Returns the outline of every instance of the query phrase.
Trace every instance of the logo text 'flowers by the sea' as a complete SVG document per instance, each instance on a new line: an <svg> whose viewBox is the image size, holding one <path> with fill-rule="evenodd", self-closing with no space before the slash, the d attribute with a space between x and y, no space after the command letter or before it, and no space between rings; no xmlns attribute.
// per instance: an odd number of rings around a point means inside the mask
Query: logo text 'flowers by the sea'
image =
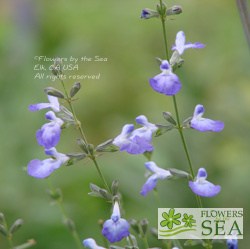
<svg viewBox="0 0 250 249"><path fill-rule="evenodd" d="M232 237L237 237L237 239L243 239L243 209L241 208L212 209L204 208L201 209L197 208L158 208L158 238L161 239L227 239Z"/></svg>

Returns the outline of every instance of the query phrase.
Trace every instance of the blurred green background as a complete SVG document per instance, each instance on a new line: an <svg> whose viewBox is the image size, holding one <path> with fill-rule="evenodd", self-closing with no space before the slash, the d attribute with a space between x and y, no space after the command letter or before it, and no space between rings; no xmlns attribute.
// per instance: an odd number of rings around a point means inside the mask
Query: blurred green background
<svg viewBox="0 0 250 249"><path fill-rule="evenodd" d="M46 181L28 176L25 170L30 160L37 158L46 159L42 148L36 143L35 132L45 123L44 112L28 112L28 105L48 101L42 89L49 86L61 89L60 83L56 81L33 79L37 72L33 69L37 63L34 56L61 57L99 57L107 58L108 62L79 62L79 71L67 71L66 75L95 75L100 73L100 80L81 80L82 89L74 106L89 141L95 146L119 134L123 125L127 123L134 123L137 116L145 114L152 123L163 122L162 111L174 112L171 98L153 91L148 82L149 78L160 73L155 57L164 58L164 52L162 32L159 20L141 20L140 15L142 8L155 8L157 1L148 0L140 1L67 0L42 1L14 0L10 1L2 0L0 4L0 88L0 124L1 136L0 211L4 213L9 226L18 218L24 219L24 225L14 236L13 240L15 245L23 243L28 239L33 238L38 242L33 248L64 249L75 248L74 240L63 224L58 205L52 203L46 191L47 185ZM196 171L201 167L206 167L211 182L222 185L222 192L217 196L210 199L202 198L204 207L233 208L244 207L244 240L239 241L239 248L248 248L249 243L250 217L250 189L249 185L250 167L250 73L249 52L235 1L222 0L216 1L179 0L167 2L169 6L178 5L183 6L183 13L167 23L168 46L174 44L176 34L180 29L185 32L187 42L200 42L207 45L203 50L187 50L184 55L185 64L177 73L182 83L182 89L177 95L181 119L191 116L196 103L203 104L206 109L205 117L224 121L225 129L220 133L202 133L192 130L184 131L193 163ZM54 185L62 190L66 209L74 221L82 240L91 237L104 246L98 219L110 219L110 205L103 200L89 197L89 183L101 184L93 164L80 162L72 167L63 166L50 176ZM157 226L157 206L153 194L143 197L139 193L145 181L144 175L146 159L141 155L134 156L126 153L117 152L112 154L107 154L97 159L109 183L118 178L124 202L125 218L141 219L147 217L151 226ZM175 167L186 171L188 166L177 131L173 131L153 140L155 151L152 159L162 168ZM196 200L185 181L159 181L158 186L160 196L164 207L196 207ZM79 132L72 127L63 131L57 150L63 153L80 152L76 142ZM0 234L0 249L8 248L6 239ZM149 235L150 246L160 246L159 242ZM77 80L66 80L67 89L71 87ZM227 248L224 244L213 248ZM41 63L48 67L51 63Z"/></svg>

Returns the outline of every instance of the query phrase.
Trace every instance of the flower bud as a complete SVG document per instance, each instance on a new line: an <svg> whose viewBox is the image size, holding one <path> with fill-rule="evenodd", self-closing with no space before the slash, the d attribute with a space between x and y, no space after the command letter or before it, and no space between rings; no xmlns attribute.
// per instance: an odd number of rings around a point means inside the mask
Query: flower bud
<svg viewBox="0 0 250 249"><path fill-rule="evenodd" d="M48 95L49 95L60 98L64 99L65 97L63 93L56 89L52 87L48 87L44 89L45 93Z"/></svg>
<svg viewBox="0 0 250 249"><path fill-rule="evenodd" d="M77 139L78 144L82 150L88 154L89 152L87 146L83 140L81 139Z"/></svg>
<svg viewBox="0 0 250 249"><path fill-rule="evenodd" d="M119 150L112 145L112 144L114 140L115 139L111 139L101 144L96 147L96 151L101 152L115 152Z"/></svg>
<svg viewBox="0 0 250 249"><path fill-rule="evenodd" d="M176 121L175 120L170 112L163 112L163 117L170 123L174 125L176 125Z"/></svg>
<svg viewBox="0 0 250 249"><path fill-rule="evenodd" d="M100 189L99 192L101 196L102 197L110 201L112 200L112 197L107 190L103 189Z"/></svg>
<svg viewBox="0 0 250 249"><path fill-rule="evenodd" d="M118 186L119 188L118 180L114 180L111 187L111 191L113 196L116 196L118 193Z"/></svg>
<svg viewBox="0 0 250 249"><path fill-rule="evenodd" d="M0 224L0 234L1 232L4 236L8 236L8 232L4 226Z"/></svg>
<svg viewBox="0 0 250 249"><path fill-rule="evenodd" d="M193 117L188 117L190 118L185 119L183 122L182 126L188 128L190 128L190 123Z"/></svg>
<svg viewBox="0 0 250 249"><path fill-rule="evenodd" d="M66 166L69 166L73 164L74 162L82 160L86 157L86 154L82 153L70 153L65 155L67 156L71 159L67 162Z"/></svg>
<svg viewBox="0 0 250 249"><path fill-rule="evenodd" d="M70 91L70 96L71 98L80 90L81 86L80 82L76 82L72 87Z"/></svg>
<svg viewBox="0 0 250 249"><path fill-rule="evenodd" d="M88 147L87 145L89 153L92 155L94 154L94 146L92 144L88 144Z"/></svg>
<svg viewBox="0 0 250 249"><path fill-rule="evenodd" d="M18 230L22 225L23 224L23 220L21 219L19 219L15 221L13 225L12 225L10 229L10 233L12 234Z"/></svg>
<svg viewBox="0 0 250 249"><path fill-rule="evenodd" d="M162 16L164 19L166 17L167 5L164 3L162 3L162 7L160 4L157 4L157 10L160 16Z"/></svg>
<svg viewBox="0 0 250 249"><path fill-rule="evenodd" d="M160 136L169 131L173 129L175 127L171 124L164 124L160 123L155 125L160 129L157 130L155 135L153 136L157 137Z"/></svg>
<svg viewBox="0 0 250 249"><path fill-rule="evenodd" d="M53 74L57 76L61 74L62 74L63 70L62 60L60 58L56 58L54 62L53 66L50 67L51 70Z"/></svg>
<svg viewBox="0 0 250 249"><path fill-rule="evenodd" d="M146 234L148 226L148 222L147 219L143 219L140 221L140 225L142 229L143 235L142 233L143 238Z"/></svg>
<svg viewBox="0 0 250 249"><path fill-rule="evenodd" d="M170 168L168 169L173 176L174 179L187 178L191 175L190 174L184 171L179 170L174 168Z"/></svg>
<svg viewBox="0 0 250 249"><path fill-rule="evenodd" d="M153 237L157 239L158 239L158 230L155 228L150 228L150 232Z"/></svg>
<svg viewBox="0 0 250 249"><path fill-rule="evenodd" d="M66 225L71 232L75 231L75 225L73 220L69 219L67 219L66 224Z"/></svg>
<svg viewBox="0 0 250 249"><path fill-rule="evenodd" d="M141 18L146 19L152 18L159 17L159 12L157 11L146 8L147 9L143 9L141 14Z"/></svg>
<svg viewBox="0 0 250 249"><path fill-rule="evenodd" d="M0 223L4 223L5 221L4 214L2 213L0 213Z"/></svg>
<svg viewBox="0 0 250 249"><path fill-rule="evenodd" d="M62 193L61 189L57 188L59 189L56 189L55 194L53 191L53 193L50 191L48 191L48 192L50 196L53 200L62 200Z"/></svg>
<svg viewBox="0 0 250 249"><path fill-rule="evenodd" d="M131 218L130 220L129 218L129 223L134 230L137 234L140 234L140 230L139 225L136 220L135 220Z"/></svg>
<svg viewBox="0 0 250 249"><path fill-rule="evenodd" d="M182 13L182 8L183 7L179 6L176 5L172 7L167 10L166 13L167 16L172 15L176 15Z"/></svg>

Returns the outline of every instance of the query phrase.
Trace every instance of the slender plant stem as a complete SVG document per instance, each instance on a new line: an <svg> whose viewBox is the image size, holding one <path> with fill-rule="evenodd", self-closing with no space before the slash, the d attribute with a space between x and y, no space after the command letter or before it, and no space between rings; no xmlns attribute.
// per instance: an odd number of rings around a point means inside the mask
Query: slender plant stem
<svg viewBox="0 0 250 249"><path fill-rule="evenodd" d="M103 184L109 193L111 193L110 189L101 171L95 158L95 156L92 156L91 158L94 163L95 166L101 179L103 183Z"/></svg>
<svg viewBox="0 0 250 249"><path fill-rule="evenodd" d="M76 114L74 110L74 108L70 100L69 95L67 91L66 87L63 80L60 79L61 82L64 89L65 94L72 113L77 126L80 132L85 143L88 144L87 140L82 128L81 123L77 118ZM110 189L99 167L96 160L94 155L90 155L92 156L90 157L94 163L95 166L102 181L104 185L104 186L109 193L111 193Z"/></svg>
<svg viewBox="0 0 250 249"><path fill-rule="evenodd" d="M157 189L158 188L154 188L154 194L157 201L158 207L159 208L163 207L162 206L159 196Z"/></svg>
<svg viewBox="0 0 250 249"><path fill-rule="evenodd" d="M73 222L70 218L65 209L60 198L61 197L57 198L56 199L56 200L64 217L66 221L66 224L69 224ZM82 244L78 234L74 226L75 225L71 225L69 230L71 231L76 243L78 248L81 249L82 249ZM57 194L57 193L53 185L48 177L46 179L49 187L51 191L52 194L56 196Z"/></svg>
<svg viewBox="0 0 250 249"><path fill-rule="evenodd" d="M12 240L12 235L9 231L8 234L6 237L9 243L10 249L13 249L14 247ZM6 222L5 219L4 219L3 223L2 223L6 230L7 231L8 231L8 227Z"/></svg>
<svg viewBox="0 0 250 249"><path fill-rule="evenodd" d="M148 243L146 236L145 236L142 238L146 249L148 249L149 248Z"/></svg>
<svg viewBox="0 0 250 249"><path fill-rule="evenodd" d="M248 43L249 49L250 47L250 17L246 0L236 0L238 7L239 12L241 17L242 23L245 33Z"/></svg>
<svg viewBox="0 0 250 249"><path fill-rule="evenodd" d="M85 143L88 144L87 140L82 128L81 123L77 118L72 104L69 97L68 93L63 80L60 80L64 89L67 99L67 101L69 105L75 121L78 128L79 129Z"/></svg>
<svg viewBox="0 0 250 249"><path fill-rule="evenodd" d="M182 129L180 122L179 114L178 109L177 103L175 95L173 95L173 102L176 115L178 129L181 139L184 149L187 159L189 166L190 171L193 179L195 178L194 172L190 156L188 150L187 146ZM163 12L161 18L163 32L165 48L166 58L169 62L170 57L169 59L167 40L166 29L164 15L163 17ZM199 208L202 208L202 204L200 196L196 195L196 197ZM209 240L205 240L207 241L207 246L206 244L207 249L211 249L212 248L211 244ZM163 5L162 0L160 0L161 11L163 9Z"/></svg>

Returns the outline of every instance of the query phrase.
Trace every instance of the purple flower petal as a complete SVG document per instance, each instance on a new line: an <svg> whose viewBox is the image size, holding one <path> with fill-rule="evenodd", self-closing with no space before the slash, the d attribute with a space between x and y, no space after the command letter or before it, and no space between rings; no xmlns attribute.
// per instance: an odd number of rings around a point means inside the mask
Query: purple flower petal
<svg viewBox="0 0 250 249"><path fill-rule="evenodd" d="M112 218L108 220L103 224L103 228L102 233L109 241L109 242L113 243L117 241L119 241L124 237L128 236L129 234L129 224L125 219L121 219L120 216L119 204L116 200L113 209L113 211L111 217Z"/></svg>
<svg viewBox="0 0 250 249"><path fill-rule="evenodd" d="M176 36L175 45L176 43L176 50L180 53L178 54L182 55L184 51L185 38L185 35L183 31L179 31Z"/></svg>
<svg viewBox="0 0 250 249"><path fill-rule="evenodd" d="M106 249L103 247L101 247L97 245L94 239L90 238L86 239L83 241L84 246L89 248L92 249Z"/></svg>
<svg viewBox="0 0 250 249"><path fill-rule="evenodd" d="M61 164L60 161L55 160L51 159L46 159L42 161L38 160L39 159L34 159L28 164L27 171L28 174L36 178L44 178L49 176L55 169L59 168Z"/></svg>
<svg viewBox="0 0 250 249"><path fill-rule="evenodd" d="M147 195L149 191L153 190L156 186L158 177L156 176L158 175L154 174L152 175L148 178L146 182L143 186L141 191L140 194L145 196Z"/></svg>
<svg viewBox="0 0 250 249"><path fill-rule="evenodd" d="M34 105L30 105L29 108L30 111L35 111L43 109L47 109L52 108L53 111L55 112L59 112L60 110L60 105L57 97L52 96L48 95L47 94L48 100L49 98L50 103L39 103Z"/></svg>
<svg viewBox="0 0 250 249"><path fill-rule="evenodd" d="M229 247L228 249L238 249L237 243L238 245L238 239L228 239L226 243Z"/></svg>
<svg viewBox="0 0 250 249"><path fill-rule="evenodd" d="M192 119L191 122L191 126L192 128L202 132L207 131L219 132L223 130L224 126L224 123L221 121L215 121L208 119L203 118L200 120Z"/></svg>
<svg viewBox="0 0 250 249"><path fill-rule="evenodd" d="M126 151L131 154L141 154L145 152L146 151L150 151L154 150L154 148L148 141L144 139L139 137L140 136L136 136L131 140L124 144L120 147L120 151Z"/></svg>
<svg viewBox="0 0 250 249"><path fill-rule="evenodd" d="M58 153L55 148L52 148L48 150L45 150L45 153L54 157L55 159L50 158L45 160L41 161L37 159L32 160L28 165L27 169L27 173L32 176L36 178L43 178L47 177L56 169L57 169L69 159L70 158L65 155L66 154Z"/></svg>
<svg viewBox="0 0 250 249"><path fill-rule="evenodd" d="M221 188L221 186L217 185L216 186L210 182L206 180L207 174L206 170L204 168L200 168L197 175L195 182L189 181L189 185L192 191L197 195L205 197L211 197L215 196L220 192Z"/></svg>
<svg viewBox="0 0 250 249"><path fill-rule="evenodd" d="M149 82L152 88L156 91L163 94L171 96L174 95L179 92L181 88L181 84L177 76L178 75L176 75L172 73L166 74L162 73L150 79Z"/></svg>
<svg viewBox="0 0 250 249"><path fill-rule="evenodd" d="M175 40L176 45L174 47L173 45L171 50L177 50L180 55L182 55L184 51L185 50L191 48L200 49L205 47L205 45L198 42L194 43L195 44L189 43L191 42L185 44L185 35L183 31L179 31L176 36L176 42Z"/></svg>
<svg viewBox="0 0 250 249"><path fill-rule="evenodd" d="M151 175L147 180L145 184L144 184L142 189L140 193L145 196L147 195L147 193L155 188L157 183L157 179L161 179L162 180L172 175L171 174L168 170L163 170L165 169L160 168L152 161L145 163L146 168L151 171L155 173L156 174Z"/></svg>
<svg viewBox="0 0 250 249"><path fill-rule="evenodd" d="M222 131L224 127L224 123L221 121L215 121L210 119L202 118L203 114L204 114L205 110L203 106L199 104L199 105L196 106L194 111L194 115L191 121L191 127L194 129L201 131L209 131L218 132Z"/></svg>
<svg viewBox="0 0 250 249"><path fill-rule="evenodd" d="M40 146L44 146L46 148L44 149L49 149L57 145L57 144L60 140L61 128L61 124L62 126L63 122L59 117L58 119L52 111L50 111L46 113L46 119L51 120L51 122L49 123L44 124L41 129L37 131L36 135L38 143Z"/></svg>
<svg viewBox="0 0 250 249"><path fill-rule="evenodd" d="M184 47L184 50L191 48L198 49L205 48L203 47L207 46L201 43L197 42L193 44L191 43L186 43Z"/></svg>
<svg viewBox="0 0 250 249"><path fill-rule="evenodd" d="M104 222L103 227L102 234L110 241L108 242L112 243L120 241L125 237L129 235L129 223L124 219L119 219L119 220L115 222L111 219L108 220Z"/></svg>
<svg viewBox="0 0 250 249"><path fill-rule="evenodd" d="M167 170L161 168L156 165L155 162L151 161L145 163L145 167L152 172L157 174L157 177L162 180L166 178L167 177L172 176L170 172Z"/></svg>
<svg viewBox="0 0 250 249"><path fill-rule="evenodd" d="M221 188L221 186L217 185L216 186L213 184L207 181L203 183L189 181L189 185L193 192L197 195L205 197L211 197L215 196L220 192Z"/></svg>
<svg viewBox="0 0 250 249"><path fill-rule="evenodd" d="M39 145L45 147L45 149L49 149L57 145L60 140L61 128L62 127L58 124L46 124L42 126L41 130L38 130L36 134L37 140Z"/></svg>
<svg viewBox="0 0 250 249"><path fill-rule="evenodd" d="M116 137L113 142L113 144L119 147L121 147L124 143L128 142L127 136L134 130L134 125L132 124L128 124L124 126L123 126L121 134Z"/></svg>

